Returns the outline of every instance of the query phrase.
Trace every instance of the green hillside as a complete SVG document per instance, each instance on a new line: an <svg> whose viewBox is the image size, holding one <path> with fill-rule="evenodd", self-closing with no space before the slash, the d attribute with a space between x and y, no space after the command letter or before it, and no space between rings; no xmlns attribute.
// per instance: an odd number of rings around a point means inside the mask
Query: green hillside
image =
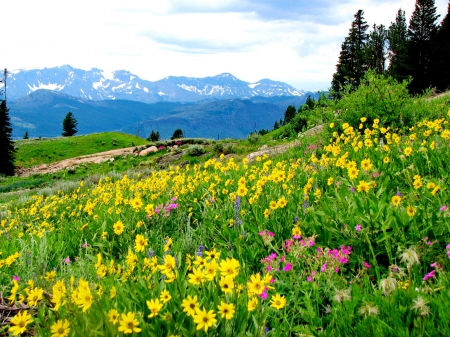
<svg viewBox="0 0 450 337"><path fill-rule="evenodd" d="M98 133L78 136L40 139L40 138L16 141L15 146L17 150L16 159L16 165L26 167L43 164L47 164L70 158L116 149L143 145L149 142L145 139L124 133L114 132Z"/></svg>

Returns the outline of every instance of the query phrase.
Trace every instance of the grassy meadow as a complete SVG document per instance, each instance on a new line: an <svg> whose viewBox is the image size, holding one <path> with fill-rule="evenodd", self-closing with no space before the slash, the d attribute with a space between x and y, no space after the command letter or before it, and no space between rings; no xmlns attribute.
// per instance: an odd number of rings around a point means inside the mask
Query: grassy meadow
<svg viewBox="0 0 450 337"><path fill-rule="evenodd" d="M103 133L57 138L57 140L50 138L38 138L21 140L16 142L17 155L16 166L28 167L36 165L53 163L61 160L68 159L78 156L87 155L117 149L144 145L148 142L142 138L128 134L117 132L105 132Z"/></svg>
<svg viewBox="0 0 450 337"><path fill-rule="evenodd" d="M138 164L125 172L97 173L71 182L70 187L7 202L0 211L0 313L2 317L0 335L76 336L442 336L450 334L450 313L447 309L450 298L450 202L449 198L450 130L450 104L448 96L436 101L422 99L420 109L405 100L405 110L412 111L412 118L387 124L385 116L359 106L357 111L352 107L360 91L337 114L322 113L323 132L313 138L284 135L285 127L254 141L240 141L229 154L221 153L228 145L203 145L209 152L200 157L173 163L162 169ZM270 142L274 134L283 136L285 143L296 141L285 153L272 156L262 155L249 163L244 152ZM308 120L318 121L317 113ZM320 109L336 110L335 106Z"/></svg>

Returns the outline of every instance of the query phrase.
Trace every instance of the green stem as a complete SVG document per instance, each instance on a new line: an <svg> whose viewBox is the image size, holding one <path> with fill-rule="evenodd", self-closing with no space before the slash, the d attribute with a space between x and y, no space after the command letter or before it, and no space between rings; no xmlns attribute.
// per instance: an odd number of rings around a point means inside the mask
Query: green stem
<svg viewBox="0 0 450 337"><path fill-rule="evenodd" d="M380 279L380 273L378 265L376 258L375 252L374 251L370 240L368 236L367 232L365 233L367 244L368 242L369 247L373 257L373 261L372 261L375 267L376 275L377 273L377 281L381 280Z"/></svg>

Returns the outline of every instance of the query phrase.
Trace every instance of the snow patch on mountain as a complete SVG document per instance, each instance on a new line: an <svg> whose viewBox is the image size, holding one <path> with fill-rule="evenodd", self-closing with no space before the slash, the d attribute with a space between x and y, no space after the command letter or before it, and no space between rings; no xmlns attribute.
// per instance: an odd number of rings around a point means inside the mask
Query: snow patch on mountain
<svg viewBox="0 0 450 337"><path fill-rule="evenodd" d="M114 80L114 72L110 71L101 71L100 73L106 81L107 80Z"/></svg>
<svg viewBox="0 0 450 337"><path fill-rule="evenodd" d="M35 91L39 89L43 89L55 91L59 91L63 89L65 87L64 85L60 85L56 83L50 83L46 84L39 82L37 86L35 85L32 86L28 84L28 86L31 91Z"/></svg>
<svg viewBox="0 0 450 337"><path fill-rule="evenodd" d="M197 93L201 93L201 90L200 90L196 87L192 85L190 86L183 84L177 84L177 86L183 89L188 91Z"/></svg>

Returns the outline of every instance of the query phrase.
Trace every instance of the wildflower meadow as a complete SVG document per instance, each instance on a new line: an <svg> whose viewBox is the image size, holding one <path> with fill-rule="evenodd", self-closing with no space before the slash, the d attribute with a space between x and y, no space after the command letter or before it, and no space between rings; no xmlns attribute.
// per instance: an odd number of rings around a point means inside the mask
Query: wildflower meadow
<svg viewBox="0 0 450 337"><path fill-rule="evenodd" d="M362 117L356 123L334 122L324 126L324 136L311 145L306 138L283 154L258 156L254 161L221 155L195 165L171 166L165 170L88 177L72 190L40 195L10 204L0 215L0 336L36 335L57 337L74 336L369 336L450 336L450 273L450 204L448 180L450 169L450 110L437 119L419 121L411 128L393 129L376 119Z"/></svg>

